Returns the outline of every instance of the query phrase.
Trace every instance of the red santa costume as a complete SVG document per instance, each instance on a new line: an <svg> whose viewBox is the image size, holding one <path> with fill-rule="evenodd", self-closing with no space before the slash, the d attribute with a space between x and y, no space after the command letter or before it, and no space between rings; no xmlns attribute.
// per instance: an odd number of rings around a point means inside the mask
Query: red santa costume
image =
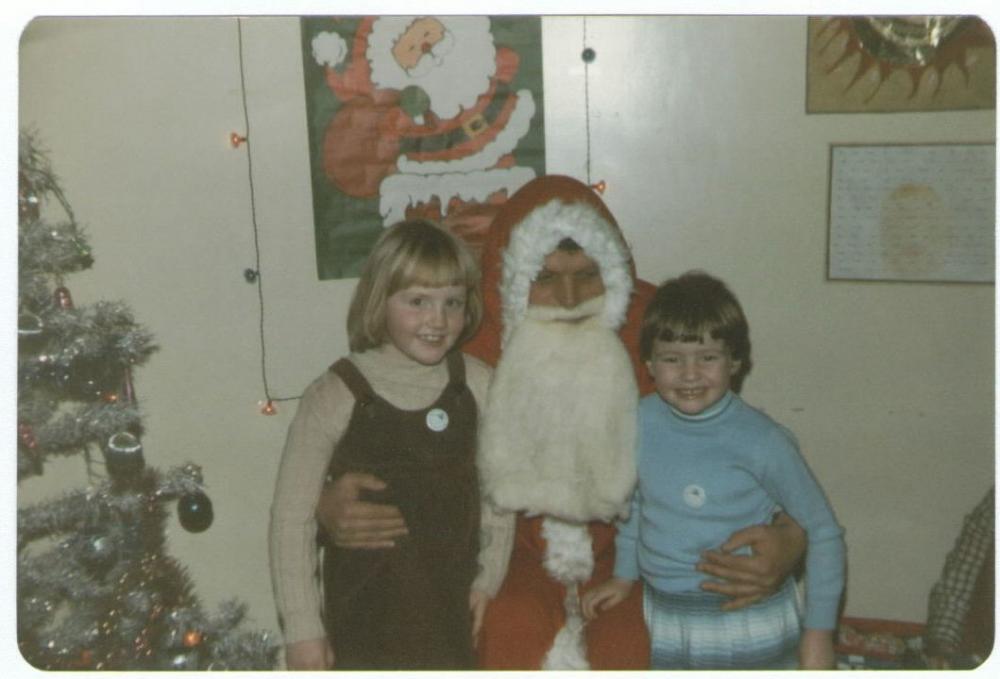
<svg viewBox="0 0 1000 679"><path fill-rule="evenodd" d="M407 17L381 16L362 18L350 50L338 34L331 32L316 34L311 42L314 59L325 66L327 84L343 104L326 129L323 145L324 169L331 182L350 197L379 198L379 211L386 225L407 217L422 216L442 221L450 228L460 213L485 227L500 200L534 177L534 169L515 165L511 154L530 128L536 109L530 89L513 90L510 86L520 66L517 54L509 48L494 45L488 16ZM423 56L401 63L401 54L396 48L403 36L409 36L417 22L433 24L433 36L415 44ZM492 206L483 222L483 206ZM340 68L350 52L350 63Z"/></svg>
<svg viewBox="0 0 1000 679"><path fill-rule="evenodd" d="M499 512L508 512L515 527L506 578L488 607L479 644L480 664L485 669L648 669L648 637L642 620L640 587L624 602L585 625L579 615L579 594L611 577L614 559L615 518L624 515L635 477L633 444L637 393L651 393L652 383L638 358L638 336L642 313L654 287L635 278L634 267L615 220L600 198L587 186L569 177L547 176L529 182L505 203L487 235L482 262L486 312L482 328L464 350L497 367L487 406L481 439L480 468L483 491ZM606 293L572 310L527 305L529 289L545 258L563 238L571 238L599 265ZM573 323L552 323L572 318Z"/></svg>

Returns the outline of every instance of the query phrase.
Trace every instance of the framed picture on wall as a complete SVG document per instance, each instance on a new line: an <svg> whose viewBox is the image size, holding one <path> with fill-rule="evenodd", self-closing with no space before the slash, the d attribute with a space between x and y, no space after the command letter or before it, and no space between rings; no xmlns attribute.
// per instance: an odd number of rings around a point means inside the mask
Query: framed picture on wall
<svg viewBox="0 0 1000 679"><path fill-rule="evenodd" d="M995 108L996 88L996 42L988 25L979 18L967 16L835 16L808 18L807 77L807 113L930 111Z"/></svg>
<svg viewBox="0 0 1000 679"><path fill-rule="evenodd" d="M830 154L828 257L828 279L853 280L992 282L995 278L995 144L932 144L928 145L831 145Z"/></svg>
<svg viewBox="0 0 1000 679"><path fill-rule="evenodd" d="M491 220L508 196L545 170L540 16L423 16L307 17L301 20L303 60L318 274L320 279L355 277L383 228L403 219L424 217L442 223L478 252Z"/></svg>

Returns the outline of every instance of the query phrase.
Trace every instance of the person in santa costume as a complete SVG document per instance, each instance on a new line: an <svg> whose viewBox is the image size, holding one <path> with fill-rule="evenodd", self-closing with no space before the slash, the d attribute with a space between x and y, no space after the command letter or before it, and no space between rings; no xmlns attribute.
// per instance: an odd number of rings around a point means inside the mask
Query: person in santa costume
<svg viewBox="0 0 1000 679"><path fill-rule="evenodd" d="M482 256L485 315L479 333L462 349L496 367L481 431L479 461L482 492L493 508L483 516L476 626L480 666L486 669L648 669L648 642L638 593L584 626L579 608L579 596L612 576L616 519L624 517L635 481L634 446L637 399L654 388L638 357L638 334L643 310L655 288L636 277L633 263L613 215L593 189L570 177L546 176L530 181L507 201L489 229ZM738 532L716 551L707 553L701 569L719 579L704 586L732 597L727 607L744 606L776 590L802 557L805 541L802 529L783 516L772 526L753 526ZM380 479L356 475L335 480L321 498L317 516L338 545L360 548L389 547L406 529L395 508L359 501L362 489L382 487ZM753 557L730 554L741 545L751 545Z"/></svg>

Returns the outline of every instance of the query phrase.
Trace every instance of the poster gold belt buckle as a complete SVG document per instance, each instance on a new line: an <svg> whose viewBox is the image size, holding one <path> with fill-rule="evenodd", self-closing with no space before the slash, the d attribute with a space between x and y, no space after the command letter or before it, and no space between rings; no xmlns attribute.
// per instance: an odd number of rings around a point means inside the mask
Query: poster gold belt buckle
<svg viewBox="0 0 1000 679"><path fill-rule="evenodd" d="M476 113L475 115L462 122L462 127L468 136L470 138L474 138L486 130L488 126L485 117L480 113Z"/></svg>

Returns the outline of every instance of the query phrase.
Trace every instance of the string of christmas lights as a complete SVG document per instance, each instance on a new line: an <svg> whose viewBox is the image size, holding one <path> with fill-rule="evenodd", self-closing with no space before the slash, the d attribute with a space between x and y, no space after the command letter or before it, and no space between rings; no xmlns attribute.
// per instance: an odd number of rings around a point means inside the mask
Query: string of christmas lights
<svg viewBox="0 0 1000 679"><path fill-rule="evenodd" d="M256 286L258 301L258 321L261 379L265 399L259 403L261 413L265 415L273 415L277 413L276 402L298 400L302 396L276 396L271 393L267 372L267 358L265 324L265 305L261 264L260 232L257 215L252 155L252 146L246 89L242 18L236 18L241 99L244 122L244 133L230 132L230 144L234 149L245 148L247 163L250 209L255 257L254 267L245 269L243 273L245 281Z"/></svg>

